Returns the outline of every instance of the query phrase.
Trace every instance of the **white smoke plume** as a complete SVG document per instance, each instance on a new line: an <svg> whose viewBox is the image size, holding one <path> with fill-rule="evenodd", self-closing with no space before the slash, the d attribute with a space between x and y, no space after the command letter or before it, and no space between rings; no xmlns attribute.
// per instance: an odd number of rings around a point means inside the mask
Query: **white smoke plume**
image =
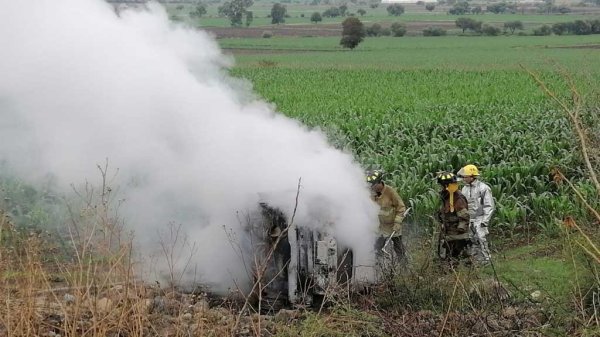
<svg viewBox="0 0 600 337"><path fill-rule="evenodd" d="M108 158L111 165L119 168L118 182L127 201L124 206L125 222L135 233L143 254L157 251L157 232L170 223L180 224L199 249L192 262L203 281L226 286L245 276L240 260L230 247L223 225L243 236L239 214L255 207L260 200L281 208L289 218L294 207L298 178L302 180L296 222L310 224L316 217L335 222L335 234L342 243L353 247L359 256L368 256L372 246L377 220L375 207L364 184L363 172L350 155L332 148L320 132L308 130L297 122L275 112L272 106L253 98L251 91L227 76L225 70L233 61L222 54L216 42L206 33L173 25L160 5L151 5L147 11L124 11L117 17L111 5L99 0L35 0L3 2L0 15L0 158L27 180L33 182L51 173L66 192L68 185L90 180L98 174L95 166Z"/></svg>

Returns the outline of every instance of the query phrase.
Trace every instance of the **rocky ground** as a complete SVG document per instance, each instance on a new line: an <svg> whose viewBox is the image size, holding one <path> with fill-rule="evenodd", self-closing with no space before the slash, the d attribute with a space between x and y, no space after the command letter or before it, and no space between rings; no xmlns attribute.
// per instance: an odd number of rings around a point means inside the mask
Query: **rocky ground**
<svg viewBox="0 0 600 337"><path fill-rule="evenodd" d="M542 329L550 321L548 316L539 306L500 306L494 311L472 310L441 313L425 310L401 313L388 312L378 308L371 296L363 296L349 303L328 307L320 311L299 309L283 309L271 315L244 312L239 314L244 301L213 297L205 293L187 293L147 286L134 288L116 285L96 294L91 288L81 289L63 289L32 295L30 303L12 303L15 312L30 313L35 322L31 327L36 330L35 335L52 337L89 335L96 336L272 336L316 335L369 336L543 336ZM0 335L10 335L5 325L3 330ZM11 324L13 331L19 325Z"/></svg>

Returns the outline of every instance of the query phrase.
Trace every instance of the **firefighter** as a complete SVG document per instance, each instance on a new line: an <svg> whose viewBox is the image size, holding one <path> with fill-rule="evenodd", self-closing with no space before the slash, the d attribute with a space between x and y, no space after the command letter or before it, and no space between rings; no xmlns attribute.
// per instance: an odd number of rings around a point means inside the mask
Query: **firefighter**
<svg viewBox="0 0 600 337"><path fill-rule="evenodd" d="M491 188L486 184L478 179L480 175L478 169L475 165L469 164L459 170L458 175L464 183L462 190L463 195L467 198L470 217L470 233L473 244L471 254L476 262L487 265L490 261L490 253L487 238L489 231L488 229L492 214L494 212L495 206Z"/></svg>
<svg viewBox="0 0 600 337"><path fill-rule="evenodd" d="M398 259L404 261L406 257L404 246L402 242L402 223L406 209L404 203L394 188L385 184L383 171L379 170L376 170L367 172L367 181L371 187L371 199L379 205L379 235L376 241L375 246L377 254L382 253L389 245L393 245L393 249Z"/></svg>
<svg viewBox="0 0 600 337"><path fill-rule="evenodd" d="M437 175L437 181L441 186L440 196L441 198L441 205L437 215L441 225L441 230L438 245L438 255L443 260L449 261L453 263L464 257L468 257L468 249L470 244L469 227L469 218L468 204L467 200L459 189L456 175L450 172L443 172Z"/></svg>

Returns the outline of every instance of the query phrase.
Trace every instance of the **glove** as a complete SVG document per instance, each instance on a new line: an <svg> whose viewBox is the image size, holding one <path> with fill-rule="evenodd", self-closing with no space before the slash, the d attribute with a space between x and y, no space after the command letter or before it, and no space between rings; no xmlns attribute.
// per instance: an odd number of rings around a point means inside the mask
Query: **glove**
<svg viewBox="0 0 600 337"><path fill-rule="evenodd" d="M394 231L398 234L401 234L402 223L394 223L393 228L392 226L392 231Z"/></svg>

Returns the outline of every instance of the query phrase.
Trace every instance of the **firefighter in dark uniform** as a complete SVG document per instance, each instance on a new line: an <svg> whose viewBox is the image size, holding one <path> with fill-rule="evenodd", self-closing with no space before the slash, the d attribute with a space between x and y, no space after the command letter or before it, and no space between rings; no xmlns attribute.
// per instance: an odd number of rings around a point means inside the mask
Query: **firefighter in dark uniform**
<svg viewBox="0 0 600 337"><path fill-rule="evenodd" d="M456 175L450 172L443 172L437 175L437 181L441 188L440 194L441 200L441 205L438 214L438 219L441 225L440 237L438 247L438 254L441 259L447 261L454 263L460 259L468 257L468 251L470 243L469 225L470 219L468 209L468 202L466 198L459 189Z"/></svg>

